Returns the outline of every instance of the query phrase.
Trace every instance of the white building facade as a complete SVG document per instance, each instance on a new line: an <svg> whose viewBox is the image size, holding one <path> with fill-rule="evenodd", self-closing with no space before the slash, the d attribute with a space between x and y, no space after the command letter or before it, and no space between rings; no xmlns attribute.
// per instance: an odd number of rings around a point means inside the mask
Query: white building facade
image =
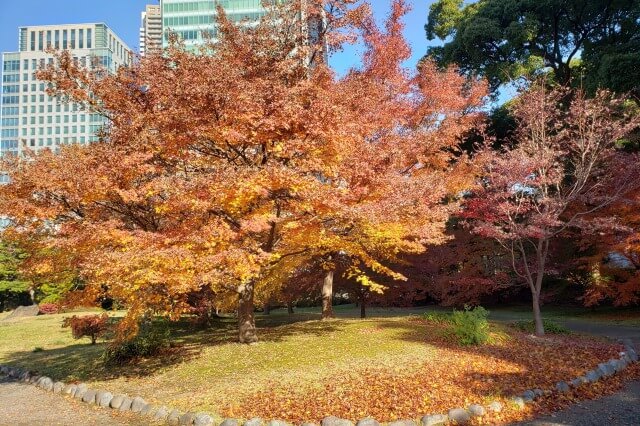
<svg viewBox="0 0 640 426"><path fill-rule="evenodd" d="M160 5L146 5L145 11L141 12L141 20L139 44L140 44L140 55L144 56L149 53L160 51L162 48L162 18Z"/></svg>
<svg viewBox="0 0 640 426"><path fill-rule="evenodd" d="M0 118L0 155L21 155L27 150L37 151L46 148L56 151L60 145L76 143L85 144L97 140L96 134L104 124L103 117L86 110L80 105L73 103L67 103L46 94L46 83L36 78L36 72L45 65L53 63L54 57L50 50L69 50L74 60L83 66L94 67L97 63L109 72L114 72L120 66L130 65L132 58L131 49L108 27L103 23L19 27L19 51L3 53L2 86Z"/></svg>

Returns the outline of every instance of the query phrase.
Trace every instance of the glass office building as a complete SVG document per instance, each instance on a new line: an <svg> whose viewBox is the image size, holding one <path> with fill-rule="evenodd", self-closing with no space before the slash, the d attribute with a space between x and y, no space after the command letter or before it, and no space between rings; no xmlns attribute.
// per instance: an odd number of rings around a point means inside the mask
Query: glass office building
<svg viewBox="0 0 640 426"><path fill-rule="evenodd" d="M215 38L216 34L215 16L217 3L221 5L231 20L237 22L245 20L256 22L265 13L261 0L212 0L204 1L182 0L161 0L161 5L163 36L163 47L167 47L169 43L169 33L175 33L189 47L194 47L203 43L208 35Z"/></svg>
<svg viewBox="0 0 640 426"><path fill-rule="evenodd" d="M110 72L115 72L119 66L131 64L132 58L131 50L116 34L103 23L45 26L32 26L19 28L19 51L3 53L1 106L0 113L0 156L9 154L18 155L28 149L35 151L46 148L56 150L60 145L75 143L88 143L97 139L96 134L104 124L104 117L84 109L82 105L63 102L55 97L51 97L46 94L46 83L36 78L36 73L39 68L52 63L54 59L49 49L68 50L78 64L90 67L100 64ZM7 177L0 174L0 184Z"/></svg>

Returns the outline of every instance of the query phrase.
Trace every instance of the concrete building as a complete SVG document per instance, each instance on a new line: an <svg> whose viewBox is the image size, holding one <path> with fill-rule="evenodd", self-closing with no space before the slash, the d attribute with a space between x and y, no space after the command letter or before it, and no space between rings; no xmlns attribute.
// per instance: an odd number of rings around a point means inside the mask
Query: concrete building
<svg viewBox="0 0 640 426"><path fill-rule="evenodd" d="M162 47L162 17L160 5L146 5L145 11L141 13L140 40L140 55L143 56L147 53L160 50Z"/></svg>
<svg viewBox="0 0 640 426"><path fill-rule="evenodd" d="M229 18L233 21L239 22L246 19L250 21L257 21L266 12L262 6L262 0L214 0L202 1L180 0L160 0L162 19L162 47L167 47L169 43L169 34L173 32L184 41L187 47L195 47L202 44L206 40L207 34L215 38L216 32L215 16L216 12L216 5L219 4L223 7Z"/></svg>
<svg viewBox="0 0 640 426"><path fill-rule="evenodd" d="M97 140L96 133L104 124L104 118L85 109L81 105L63 102L59 99L47 95L45 91L46 84L36 78L36 73L39 68L52 63L54 59L47 49L68 50L78 63L92 68L97 63L113 73L119 66L128 65L132 62L132 51L112 30L103 23L19 27L19 47L17 52L3 52L2 91L0 118L0 156L10 154L19 155L27 149L36 151L45 148L49 148L55 151L60 145L75 143L85 144Z"/></svg>

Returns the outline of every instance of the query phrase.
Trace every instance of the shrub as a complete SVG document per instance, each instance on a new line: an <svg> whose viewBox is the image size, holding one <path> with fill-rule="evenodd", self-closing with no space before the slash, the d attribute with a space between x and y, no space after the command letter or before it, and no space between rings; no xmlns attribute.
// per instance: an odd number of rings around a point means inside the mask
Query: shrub
<svg viewBox="0 0 640 426"><path fill-rule="evenodd" d="M551 320L543 319L543 324L546 334L570 334L570 330L559 324ZM535 333L535 324L533 320L528 321L518 321L512 324L516 328L524 332L529 333Z"/></svg>
<svg viewBox="0 0 640 426"><path fill-rule="evenodd" d="M91 344L95 344L98 337L101 337L108 329L108 316L106 313L101 315L90 315L81 317L75 316L65 318L63 322L63 327L70 327L72 331L72 334L75 339L79 339L83 337L89 337L91 340Z"/></svg>
<svg viewBox="0 0 640 426"><path fill-rule="evenodd" d="M154 328L150 326L146 329L142 329L134 338L123 342L115 342L106 349L103 355L103 362L107 365L121 365L139 357L144 357L157 355L160 351L169 347L169 341L170 335L168 327L163 325Z"/></svg>
<svg viewBox="0 0 640 426"><path fill-rule="evenodd" d="M39 306L39 313L43 315L56 314L59 312L59 307L57 304L53 303L40 303Z"/></svg>
<svg viewBox="0 0 640 426"><path fill-rule="evenodd" d="M460 345L477 345L486 343L489 338L489 327L487 318L489 314L487 310L480 306L472 309L467 305L463 311L454 310L451 319L453 326L453 332Z"/></svg>
<svg viewBox="0 0 640 426"><path fill-rule="evenodd" d="M36 347L31 351L34 353L43 352L44 350L44 348L40 347Z"/></svg>

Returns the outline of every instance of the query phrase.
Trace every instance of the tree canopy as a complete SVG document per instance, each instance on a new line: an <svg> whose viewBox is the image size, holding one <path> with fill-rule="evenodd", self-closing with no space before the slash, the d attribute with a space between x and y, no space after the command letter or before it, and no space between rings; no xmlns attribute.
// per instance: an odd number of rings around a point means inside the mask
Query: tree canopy
<svg viewBox="0 0 640 426"><path fill-rule="evenodd" d="M461 0L439 0L431 5L425 30L429 41L438 38L444 41L444 45L430 48L428 55L442 65L456 63L465 72L485 75L494 91L502 84L524 75L532 76L544 69L551 69L556 80L563 85L574 81L593 92L600 87L619 92L638 90L639 85L635 72L640 64L640 1L636 0L481 0L468 4Z"/></svg>
<svg viewBox="0 0 640 426"><path fill-rule="evenodd" d="M58 154L43 150L26 161L11 158L1 165L11 175L11 183L0 189L1 207L14 220L8 236L37 241L37 251L49 253L46 260L78 272L85 285L83 294L94 300L106 291L129 308L120 326L135 331L138 320L148 312L175 317L189 311L187 296L206 288L214 294L233 295L237 300L240 342L255 342L254 299L273 293L294 271L328 252L348 253L351 274L364 286L376 288L366 271L404 278L383 263L401 253L421 251L424 243L441 241L450 206L446 199L466 186L472 175L467 159L458 149L463 133L478 122L478 110L486 94L486 84L463 77L453 68L443 71L428 63L415 73L400 66L411 52L402 35L402 18L407 10L403 1L395 0L385 27L380 29L366 6L335 10L341 2L317 0L276 5L257 26L233 25L219 8L219 36L194 54L176 42L162 55L151 55L113 75L79 67L67 53L39 76L51 82L50 93L102 113L110 120L99 142L88 146L63 146ZM311 8L303 16L311 16L321 5L328 6L322 21L335 26L325 31L332 48L351 33L365 41L364 65L339 78L321 60L309 67L309 57L325 48L324 43L308 44L299 7Z"/></svg>
<svg viewBox="0 0 640 426"><path fill-rule="evenodd" d="M0 312L6 307L7 303L12 300L16 301L20 300L22 294L22 299L28 300L28 292L32 284L23 277L20 271L20 267L26 255L13 245L0 240Z"/></svg>

